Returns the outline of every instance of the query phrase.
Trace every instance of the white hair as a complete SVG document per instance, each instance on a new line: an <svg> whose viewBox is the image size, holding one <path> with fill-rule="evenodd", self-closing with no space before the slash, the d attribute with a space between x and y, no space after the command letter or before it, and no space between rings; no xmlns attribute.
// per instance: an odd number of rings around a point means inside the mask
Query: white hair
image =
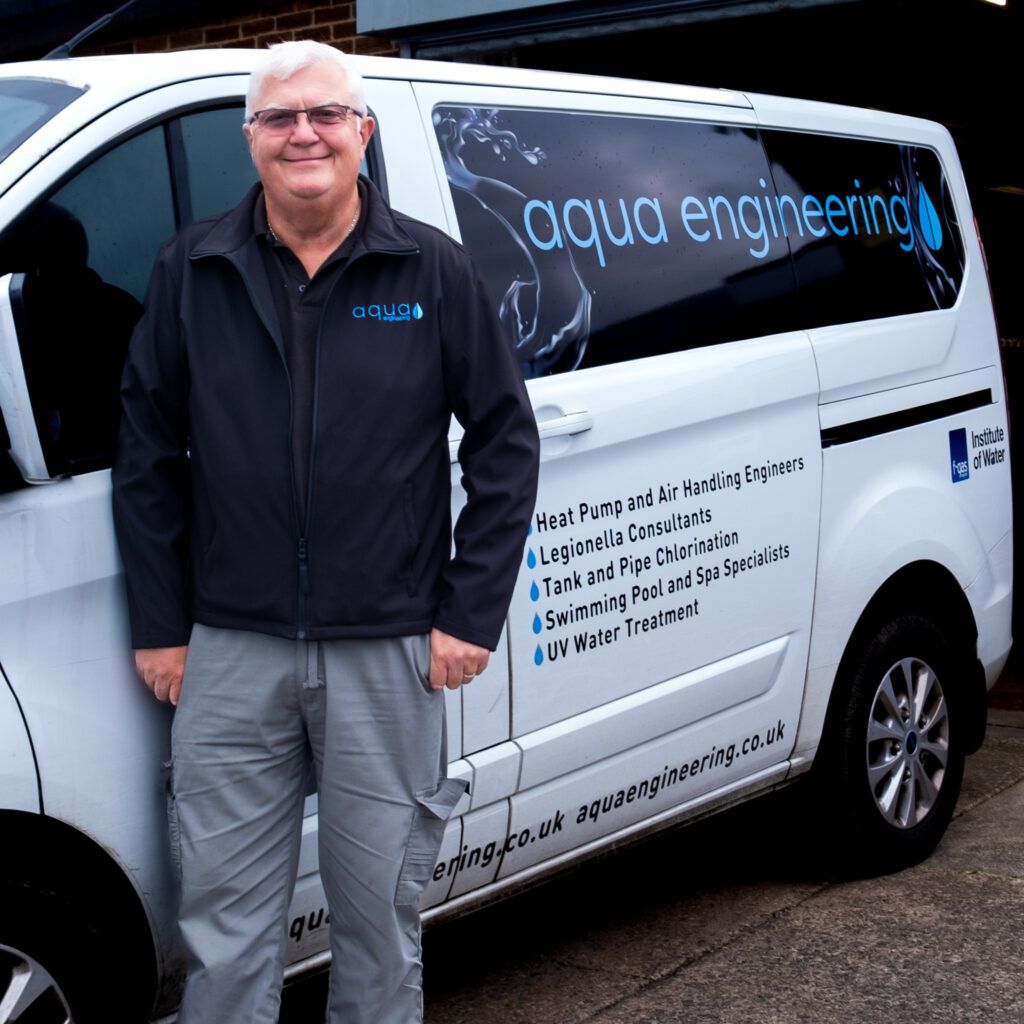
<svg viewBox="0 0 1024 1024"><path fill-rule="evenodd" d="M266 79L270 77L280 80L287 80L299 71L314 64L331 64L343 70L353 106L365 112L365 92L363 80L350 55L332 46L312 40L297 40L273 44L261 56L251 74L246 97L246 119L252 116L255 101Z"/></svg>

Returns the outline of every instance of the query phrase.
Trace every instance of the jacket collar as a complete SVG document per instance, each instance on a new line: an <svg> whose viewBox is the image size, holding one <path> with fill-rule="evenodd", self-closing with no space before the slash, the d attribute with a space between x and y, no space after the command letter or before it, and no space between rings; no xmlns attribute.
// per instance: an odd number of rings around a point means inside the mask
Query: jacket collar
<svg viewBox="0 0 1024 1024"><path fill-rule="evenodd" d="M396 254L413 254L419 251L417 244L398 222L393 212L376 187L367 177L360 176L361 191L368 206L364 223L352 253L352 257L368 252ZM216 220L209 229L194 245L189 252L190 259L214 255L228 256L238 254L250 243L254 243L253 218L254 207L263 186L257 182L235 208Z"/></svg>

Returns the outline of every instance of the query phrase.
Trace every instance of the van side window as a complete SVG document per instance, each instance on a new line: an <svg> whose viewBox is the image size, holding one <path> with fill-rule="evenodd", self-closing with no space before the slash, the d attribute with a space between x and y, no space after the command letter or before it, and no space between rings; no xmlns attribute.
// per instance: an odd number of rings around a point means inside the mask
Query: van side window
<svg viewBox="0 0 1024 1024"><path fill-rule="evenodd" d="M42 445L52 471L84 472L110 466L120 417L119 380L129 338L139 314L153 259L160 244L175 231L174 205L162 128L154 128L135 136L103 154L21 219L0 240L0 272L24 272L24 322L19 333L26 373Z"/></svg>
<svg viewBox="0 0 1024 1024"><path fill-rule="evenodd" d="M792 329L796 324L795 285L786 242L772 235L766 209L771 175L757 132L741 127L643 117L531 110L437 106L432 114L464 243L473 254L490 289L527 378L607 364Z"/></svg>
<svg viewBox="0 0 1024 1024"><path fill-rule="evenodd" d="M952 202L937 155L928 148L775 130L761 130L778 193L775 212L790 241L803 309L803 327L817 327L952 307L963 279L964 248Z"/></svg>
<svg viewBox="0 0 1024 1024"><path fill-rule="evenodd" d="M202 111L185 115L179 121L191 202L191 217L182 217L183 222L200 219L222 213L234 207L258 178L242 131L245 107L236 105L231 107Z"/></svg>

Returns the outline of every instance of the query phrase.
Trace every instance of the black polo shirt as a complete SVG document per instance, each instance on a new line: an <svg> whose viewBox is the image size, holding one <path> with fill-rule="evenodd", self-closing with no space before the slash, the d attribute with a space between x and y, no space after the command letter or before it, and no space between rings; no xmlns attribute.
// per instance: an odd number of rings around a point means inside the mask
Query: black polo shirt
<svg viewBox="0 0 1024 1024"><path fill-rule="evenodd" d="M324 304L335 282L347 263L358 237L364 229L367 206L363 184L359 182L361 206L358 222L353 230L310 279L301 261L269 231L264 194L260 194L254 206L253 227L266 270L281 331L291 385L293 417L292 432L292 459L300 525L305 523L308 494L315 395L317 333Z"/></svg>

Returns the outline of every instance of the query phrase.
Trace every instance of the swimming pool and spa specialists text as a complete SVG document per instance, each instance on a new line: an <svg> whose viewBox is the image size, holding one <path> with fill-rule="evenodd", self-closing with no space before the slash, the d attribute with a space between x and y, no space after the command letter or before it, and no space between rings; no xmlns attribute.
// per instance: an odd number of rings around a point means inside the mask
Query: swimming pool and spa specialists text
<svg viewBox="0 0 1024 1024"><path fill-rule="evenodd" d="M803 455L730 469L719 469L706 476L654 483L633 493L585 499L557 508L540 508L535 514L525 558L530 575L529 595L532 602L533 664L538 668L546 664L581 655L699 617L705 610L705 596L720 584L790 559L791 549L787 539L745 540L737 523L720 523L721 511L715 508L715 496L769 484L805 471Z"/></svg>

